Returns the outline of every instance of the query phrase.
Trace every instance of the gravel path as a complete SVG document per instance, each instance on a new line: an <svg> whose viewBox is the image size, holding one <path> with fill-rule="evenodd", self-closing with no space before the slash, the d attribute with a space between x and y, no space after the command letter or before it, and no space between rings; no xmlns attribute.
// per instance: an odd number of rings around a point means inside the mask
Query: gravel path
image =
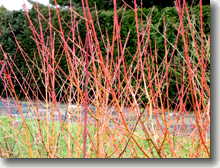
<svg viewBox="0 0 220 168"><path fill-rule="evenodd" d="M186 114L181 118L175 113L169 113L167 112L165 116L168 126L170 132L175 135L193 135L193 133L197 134L198 129L197 128L193 114ZM66 104L58 104L55 109L54 117L56 121L57 120L61 119L66 121L73 122L76 120L83 119L83 114L84 110L83 106L72 105L68 107ZM25 117L28 118L36 118L45 119L46 114L50 114L48 112L52 111L50 107L43 103L36 103L19 102L19 104ZM16 104L12 101L6 100L2 100L0 103L0 116L10 115L16 117L20 117L20 113L18 109L18 104ZM145 115L142 120L145 121L147 128L154 131L155 125L161 125L161 128L158 130L161 134L165 129L165 125L162 119L162 114L155 115L155 113L149 121L149 116ZM136 115L129 115L133 112L127 108L123 108L122 111L123 111L128 122L130 127L134 126L137 119ZM113 116L113 120L117 122L117 118L119 118L118 114L113 107L109 107L111 108L105 109ZM95 106L89 105L89 112L94 114L96 110ZM206 128L203 128L207 130L207 136L210 137L210 127ZM89 115L89 122L95 122L94 118ZM113 126L113 123L110 119L109 122L110 126ZM73 115L68 115L67 111L68 111ZM104 119L109 119L109 117L104 117ZM50 115L47 116L50 117Z"/></svg>

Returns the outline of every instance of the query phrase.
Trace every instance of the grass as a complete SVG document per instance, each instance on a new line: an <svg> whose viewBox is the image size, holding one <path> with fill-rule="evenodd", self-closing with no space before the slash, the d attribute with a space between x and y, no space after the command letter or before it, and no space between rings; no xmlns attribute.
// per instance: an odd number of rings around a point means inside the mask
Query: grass
<svg viewBox="0 0 220 168"><path fill-rule="evenodd" d="M23 126L22 125L22 118L17 118L1 116L0 119L1 128L0 126L0 147L1 151L0 156L6 158L28 158L30 154L29 148L26 143L28 137L31 145L31 150L34 158L48 158L47 148L44 144L48 144L47 139L47 127L44 125L47 125L46 121L40 120L38 124L36 120L30 119L25 119L28 129L29 135L26 134ZM84 155L82 152L78 152L82 146L83 141L82 130L83 132L83 127L82 123L74 123L68 124L67 122L62 124L59 122L57 120L53 126L52 121L48 126L50 129L55 126L55 134L57 138L55 147L56 152L55 157L58 158L80 158ZM168 158L194 158L192 157L208 158L208 155L204 152L197 152L200 147L199 138L192 139L191 137L187 136L173 136L165 140L162 150L161 148L161 153ZM104 143L104 153L106 158L116 158L120 155L124 148L124 143L121 143L128 140L128 138L122 134L120 130L116 129L111 129L113 130L105 131L102 135L102 140ZM145 139L144 133L141 129L137 129L134 133L134 136L139 143L140 146L148 153L149 157L154 158L160 158L157 152L152 146L151 142ZM126 150L120 158L145 158L145 156L139 148L135 146L134 142L130 141ZM88 156L91 158L96 158L96 153L94 147L95 138L97 138L92 135L95 135L97 131L95 125L88 125L89 138L87 142L88 148ZM72 153L68 153L67 146L68 144L71 149ZM39 123L41 127L42 137L40 136L39 131ZM16 121L20 123L14 127L12 123ZM171 148L175 151L175 155L171 152ZM114 141L110 140L113 135L114 137ZM117 151L114 150L114 146L117 146ZM172 143L169 143L170 139L172 139ZM69 145L67 139L69 138ZM162 137L162 135L158 140Z"/></svg>

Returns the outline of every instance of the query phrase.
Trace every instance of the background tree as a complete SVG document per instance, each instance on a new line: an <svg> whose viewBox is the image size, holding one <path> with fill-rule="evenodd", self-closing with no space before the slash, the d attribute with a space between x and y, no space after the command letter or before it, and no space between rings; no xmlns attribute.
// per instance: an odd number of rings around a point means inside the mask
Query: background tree
<svg viewBox="0 0 220 168"><path fill-rule="evenodd" d="M0 43L3 47L3 48L16 63L20 71L25 75L27 74L28 70L21 55L17 49L12 31L15 35L21 46L30 58L38 55L36 45L32 39L32 34L23 11L8 11L2 7L0 9ZM167 8L154 7L152 15L152 27L151 31L152 51L154 48L154 43L156 43L158 54L158 61L163 60L164 46L164 40L160 33L163 33L163 18L165 18L167 22L166 26L167 34L167 38L172 44L175 39L177 31L176 27L179 19L175 7L165 7ZM131 32L129 38L125 52L126 64L130 64L133 56L135 54L136 50L137 37L133 10L128 9L126 10L119 10L118 15L121 22L121 38L123 43L125 42L128 32ZM100 25L101 31L97 31L98 39L99 37L102 42L100 33L107 32L110 40L112 39L114 13L112 9L112 0L107 0L102 3L98 0L90 0L89 2L94 4L96 3L100 5L99 8L102 9L97 12ZM62 26L66 37L69 37L71 33L69 26L71 19L71 17L68 10L64 9L65 10L60 10L62 18ZM210 34L210 6L204 6L203 9L204 26L205 34ZM80 37L83 43L85 42L86 30L84 21L79 18L78 23ZM33 8L29 10L29 14L32 21L36 28L38 28L39 24L36 10ZM194 6L191 12L195 18L195 25L199 25L199 21L200 13L199 6ZM33 7L38 6L40 11L45 18L49 18L48 13L48 7L35 3L33 3ZM59 26L55 8L51 8L51 13L53 26L59 29ZM55 46L55 51L58 56L64 51L59 49L61 45L60 41L62 41L58 35L56 35ZM48 29L48 22L42 20L42 25L45 37L46 40L49 36ZM171 99L175 97L176 80L170 86L170 92L169 94ZM144 14L145 17L153 10L150 8L138 9L138 15ZM65 57L62 57L60 64L61 68L68 73L68 69ZM69 0L63 1L56 0L61 5L68 5ZM178 50L183 52L183 46L180 39L178 46ZM99 30L98 24L96 15L94 18L94 22L97 29L95 30ZM106 51L101 42L100 44L104 57ZM172 78L180 78L177 72L174 72ZM71 0L79 6L80 6L81 1ZM4 58L2 53L0 50L0 61ZM0 93L3 88L2 83L0 80ZM181 63L181 59L176 58L176 63ZM114 53L114 58L117 59L117 53ZM125 0L131 5L133 5L131 1ZM160 2L155 0L156 1L145 1L148 2ZM16 71L18 77L22 77ZM102 5L106 3L111 5ZM76 9L80 11L81 7ZM18 88L17 90L18 94L20 91ZM91 14L95 14L94 10ZM19 98L23 98L21 94ZM70 46L72 45L70 40ZM39 88L41 85L39 82Z"/></svg>
<svg viewBox="0 0 220 168"><path fill-rule="evenodd" d="M136 0L137 4L140 8L141 6L144 8L149 8L153 6L156 6L160 8L169 7L174 6L176 0L165 0L167 1L161 0ZM108 10L113 8L113 0L88 0L90 7L94 7L96 5L98 9ZM69 6L70 4L74 5L78 4L77 5L81 6L81 0L56 0L57 4L61 6ZM133 2L135 1L131 0L117 0L118 6L120 6L124 4L124 2L133 7L134 6ZM185 1L189 4L187 5L198 5L200 1L201 0L187 0ZM208 5L210 4L210 0L202 0L203 4L204 5ZM50 4L54 4L54 0L50 0ZM179 0L182 2L183 2L183 0Z"/></svg>

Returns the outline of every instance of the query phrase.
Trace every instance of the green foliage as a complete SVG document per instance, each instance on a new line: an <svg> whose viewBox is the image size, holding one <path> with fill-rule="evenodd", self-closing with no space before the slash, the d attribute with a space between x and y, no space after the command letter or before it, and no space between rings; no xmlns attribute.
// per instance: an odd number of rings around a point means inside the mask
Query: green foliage
<svg viewBox="0 0 220 168"><path fill-rule="evenodd" d="M23 58L17 49L14 38L11 31L13 31L21 46L30 58L34 58L34 55L39 55L35 42L32 39L32 34L29 28L29 26L25 17L23 11L15 11L11 12L7 11L3 8L0 8L0 32L1 30L0 43L4 49L16 63L20 71L26 76L28 72L27 66L24 62ZM146 28L147 21L151 15L152 17L151 32L150 36L151 50L154 51L156 45L159 60L158 58L158 63L161 63L164 57L164 53L165 49L164 44L164 37L162 36L164 32L164 28L163 19L166 23L166 29L167 39L169 43L173 44L176 38L179 19L176 9L172 7L162 8L155 7L153 8L143 8L138 10L138 16L143 18L143 23L140 23L140 28ZM137 38L134 15L134 11L129 9L125 10L121 9L117 11L121 25L121 31L120 33L123 44L129 31L130 35L125 52L125 58L128 65L130 64L137 49ZM101 28L101 32L99 30L95 14L96 13L92 11L98 36L101 41L101 33L105 36L106 31L111 41L113 34L113 18L114 14L113 10L98 10L98 18ZM65 10L60 10L62 18L62 26L66 37L70 36L70 30L68 26L71 20L69 11ZM210 34L210 6L203 6L203 12L204 28L205 34ZM180 72L172 71L171 67L172 74L171 77L170 96L174 99L176 92L176 80L181 78ZM195 6L190 11L191 16L195 23L194 24L200 31L200 11L199 6ZM79 20L79 32L83 42L85 41L86 31L84 20ZM33 8L29 13L32 20L38 31L39 31L39 24L36 11ZM56 55L61 55L63 51L59 49L62 40L60 38L57 34L55 42ZM59 29L58 19L54 8L51 11L53 26ZM41 20L45 37L45 43L49 35L48 29L48 25L46 21ZM68 69L65 57L64 56L60 63L62 69L68 74ZM47 7L39 6L42 14L48 19L48 11ZM179 52L183 54L183 46L182 39L180 39L177 45ZM182 58L176 53L175 61L177 65L182 63ZM101 48L104 56L106 51L103 44L101 43ZM0 60L3 60L3 55L0 51ZM20 79L22 79L18 72L16 70L16 74ZM43 84L39 82L39 87L43 89ZM114 56L117 61L117 49ZM37 57L39 63L40 65L40 57ZM3 88L1 81L0 83L0 88ZM188 25L186 18L185 21L185 25ZM17 90L18 94L20 91L18 88ZM33 71L38 71L33 68ZM172 49L172 46L168 47Z"/></svg>
<svg viewBox="0 0 220 168"><path fill-rule="evenodd" d="M146 9L146 8L138 10L138 15L143 17L144 22L138 26L145 28L143 27L146 26L149 14L151 13L152 18L151 33L151 38L152 42L156 41L157 48L159 49L160 53L164 53L164 37L162 36L164 29L163 20L164 18L166 22L166 26L167 38L170 43L174 43L176 37L179 19L179 17L175 8L171 7L168 7L161 10L157 8L152 9ZM134 54L136 51L136 47L137 37L135 24L134 13L132 10L119 10L118 12L119 18L121 21L121 30L120 34L123 42L127 36L127 35L130 30L130 36L127 49L129 53ZM108 32L110 37L112 36L113 28L113 17L114 13L113 11L109 11L101 10L99 13L99 21L101 26L102 32ZM204 20L205 34L209 34L210 32L210 7L208 6L204 6L203 9ZM195 15L195 20L198 25L199 25L200 20L199 19L199 8L200 7L196 6L192 9L191 13L193 18ZM180 47L180 50L182 50L182 47ZM186 23L187 25L187 21L186 19ZM154 46L153 44L152 47Z"/></svg>
<svg viewBox="0 0 220 168"><path fill-rule="evenodd" d="M166 2L163 1L165 0L136 0L137 4L138 7L147 8L154 7L152 6L157 6L158 8L162 8L174 6L175 4L175 0L166 0ZM89 6L92 7L97 6L97 9L101 10L106 10L113 9L113 0L88 0ZM57 4L61 6L69 6L70 4L74 6L74 5L81 6L81 0L56 0ZM132 0L124 0L124 2L122 0L117 0L117 4L118 8L125 4L123 3L125 2L127 6L128 4L130 7L134 7L134 1ZM200 0L186 0L187 4L191 6L197 5L199 4ZM208 5L210 4L210 0L202 0L203 1L203 5ZM51 5L52 4L56 4L54 0L50 0ZM183 0L180 0L181 3L183 3Z"/></svg>
<svg viewBox="0 0 220 168"><path fill-rule="evenodd" d="M56 0L57 4L64 6L69 5L70 1L71 0ZM51 5L52 4L55 4L55 1L54 0L50 0Z"/></svg>
<svg viewBox="0 0 220 168"><path fill-rule="evenodd" d="M165 50L164 41L164 27L166 27L166 35L167 47L169 48L168 59L170 58L177 35L178 31L179 21L179 17L177 12L175 8L171 7L161 9L157 8L146 9L146 8L138 10L138 16L143 18L143 22L138 24L140 28L145 28L149 17L147 16L152 16L151 18L152 20L150 38L151 50L154 51L156 46L158 57L158 63L161 64L164 59ZM120 34L123 44L127 36L128 32L130 32L130 34L125 53L125 59L128 66L137 50L137 35L136 31L134 14L133 10L118 10L118 14L121 25L121 29ZM177 51L179 52L175 51L174 56L170 70L169 97L171 101L176 99L177 87L178 86L180 87L182 83L181 78L182 78L181 71L181 66L184 62L183 57L184 48L182 36L180 35L177 45ZM101 27L101 32L108 32L110 39L112 39L113 25L113 20L114 12L103 10L99 12L99 20ZM200 28L200 6L196 6L189 10L191 19L193 22L192 24L196 26L199 34ZM206 35L210 35L210 6L203 6L203 10L204 32ZM189 27L189 23L185 14L184 22L184 26L186 30L190 32ZM192 52L193 48L190 49L191 58L195 60L195 54ZM189 32L190 45L192 42L191 37ZM115 53L115 60L117 60L117 53ZM166 88L162 88L164 89L164 96L166 95L165 92ZM144 102L144 96L141 100ZM163 20L166 22L164 26ZM187 83L187 79L184 79L186 83ZM186 105L190 107L190 103ZM150 53L150 49L148 52ZM133 64L137 62L133 62ZM160 70L163 71L163 69ZM207 70L210 71L210 69Z"/></svg>
<svg viewBox="0 0 220 168"><path fill-rule="evenodd" d="M0 43L2 46L4 50L8 55L9 58L13 60L16 64L19 71L25 75L27 74L28 70L24 63L24 59L18 51L14 36L16 36L16 38L21 46L24 50L26 52L31 55L32 55L35 48L30 47L30 46L34 46L34 42L31 38L31 33L28 27L28 25L25 17L22 11L12 11L14 12L5 11L4 13L0 13L0 24L1 35L0 38ZM15 73L21 81L21 76L17 70L15 70ZM0 54L0 60L4 59L3 53L1 51ZM3 88L3 84L0 78L0 87ZM18 88L18 96L20 90Z"/></svg>
<svg viewBox="0 0 220 168"><path fill-rule="evenodd" d="M93 8L96 6L98 10L99 9L112 9L113 7L113 1L111 0L89 0L88 2L90 7ZM75 6L82 7L82 5L81 0L56 0L57 4L61 6ZM54 5L55 5L55 1L54 0L50 0L50 3Z"/></svg>

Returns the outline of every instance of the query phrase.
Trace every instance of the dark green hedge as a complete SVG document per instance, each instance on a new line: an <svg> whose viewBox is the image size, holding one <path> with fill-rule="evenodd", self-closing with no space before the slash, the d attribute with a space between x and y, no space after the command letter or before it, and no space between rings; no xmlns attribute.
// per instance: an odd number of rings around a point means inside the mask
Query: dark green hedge
<svg viewBox="0 0 220 168"><path fill-rule="evenodd" d="M139 18L142 14L143 21L148 16L151 11L152 15L151 36L150 38L151 42L151 48L153 51L156 42L158 58L158 64L163 60L165 51L164 44L164 38L162 35L164 30L163 19L165 19L166 23L166 30L167 38L170 43L174 44L177 34L177 30L179 21L179 17L175 8L171 7L161 9L157 8L140 9L138 12ZM137 49L137 37L135 24L134 13L132 10L128 10L124 11L118 11L119 19L122 19L121 26L121 36L123 43L127 35L130 30L130 36L126 50L125 54L126 58L126 63L129 65ZM170 77L169 97L171 102L175 102L177 90L177 85L181 87L181 66L183 61L177 53L172 64L177 65L176 69L169 68L171 72ZM107 11L103 10L99 12L99 21L101 25L102 32L108 32L110 37L113 29L113 15L114 15L113 11ZM210 10L210 6L203 6L203 13L204 25L203 23L205 34L210 34L210 26L211 20L210 16L211 14ZM192 17L192 20L196 20L194 24L200 31L200 11L199 6L196 6L191 9L190 13ZM183 54L183 42L180 36L177 46L178 50ZM187 31L188 23L186 18L184 18L184 24ZM187 106L191 106L189 100ZM208 69L207 73L210 73L210 69ZM169 52L168 59L171 54ZM146 99L144 96L142 100ZM172 48L170 45L167 47ZM164 96L166 95L164 90ZM115 55L117 56L117 52ZM192 48L189 49L192 50Z"/></svg>
<svg viewBox="0 0 220 168"><path fill-rule="evenodd" d="M174 6L176 0L169 0L163 1L165 0L136 0L137 4L138 7L147 8L149 8L155 6L159 8L171 7ZM113 9L113 0L88 0L89 4L90 7L94 7L96 4L97 9L102 10L108 10ZM71 4L74 6L81 7L81 0L56 0L57 4L58 4L61 6L68 6ZM134 1L132 0L124 0L124 2L122 0L117 0L117 4L118 8L122 6L125 3L131 7L134 7ZM200 0L186 0L187 4L191 6L192 5L198 5ZM204 5L208 5L210 4L210 0L202 0L203 4ZM50 4L54 4L54 0L50 0ZM180 0L181 3L183 3L183 0Z"/></svg>
<svg viewBox="0 0 220 168"><path fill-rule="evenodd" d="M20 71L26 76L28 72L27 66L24 62L22 57L18 51L16 46L14 38L12 35L11 30L14 32L22 47L29 57L34 57L34 53L37 53L36 46L32 39L32 35L27 22L23 13L23 11L15 11L11 12L3 10L0 10L0 31L1 29L0 43L3 47L6 52L13 58L17 65ZM161 9L156 7L154 9L150 8L146 9L147 8L139 9L137 14L147 20L148 13L152 12L151 39L151 46L153 51L156 42L156 44L158 51L159 61L163 60L164 52L164 39L161 35L163 32L163 19L167 20L166 21L167 33L167 37L170 42L173 43L176 37L179 19L175 8L171 7ZM123 42L124 42L128 32L130 31L130 36L126 50L125 54L126 58L126 63L129 64L131 63L132 57L136 51L136 47L137 39L134 16L134 12L131 10L118 10L119 19L122 19L121 26L121 37ZM111 39L113 28L113 16L114 14L112 10L99 10L98 13L99 20L101 27L101 32L108 32L110 39ZM211 20L210 17L211 13L210 10L210 6L203 6L204 26L205 34L210 34L210 24ZM169 97L175 99L176 89L176 79L180 77L178 72L174 72L171 77L173 81L171 80ZM199 6L192 7L191 14L195 20L195 25L199 28ZM37 13L33 8L30 12L30 15L36 27L40 26L39 25L37 19ZM80 33L82 38L85 37L85 25L83 21L79 21L79 27ZM65 10L61 10L61 15L64 21L68 23L70 19L69 13ZM53 24L59 29L56 13L54 9L52 12L53 20ZM68 72L67 68L67 64L65 58L61 60L61 65L64 71ZM40 9L47 19L48 16L48 12L46 7L40 5ZM61 54L62 51L57 52L60 45L60 39L56 39L56 46L57 54ZM63 24L64 31L67 37L70 31L67 25ZM178 49L181 53L183 50L183 46L180 39L178 45ZM3 86L2 80L0 83L0 93L2 92ZM47 26L45 22L43 26L46 33L48 31L46 28ZM175 58L178 65L182 61L178 58ZM19 95L20 92L19 86L16 86L16 90ZM22 78L17 71L18 80L22 80ZM43 89L43 84L39 81L39 87ZM3 55L0 51L0 60L3 60ZM24 98L24 94L20 94L20 98ZM185 18L185 25L189 24ZM103 54L105 54L104 48L101 44L103 50ZM98 31L98 26L95 20L96 27ZM115 53L115 59L117 59L117 53ZM96 19L95 15L93 11L94 19ZM97 30L99 38L100 38L100 34ZM37 68L32 70L37 72ZM38 73L35 73L36 77L37 77ZM11 25L11 28L8 26ZM82 39L83 41L86 39Z"/></svg>
<svg viewBox="0 0 220 168"><path fill-rule="evenodd" d="M142 15L143 20L147 21L147 16L151 13L152 17L151 34L152 43L155 40L157 44L157 48L163 53L164 45L164 39L162 35L161 37L161 32L163 35L163 19L167 20L166 21L167 37L170 42L173 43L176 37L177 31L177 25L179 21L179 17L175 8L171 7L166 7L168 8L163 8L162 10L157 8L140 9L138 12L139 17ZM128 42L128 46L127 49L130 53L135 54L136 50L137 37L135 24L134 13L132 10L128 10L124 11L122 10L118 12L119 17L120 21L122 18L121 27L121 37L124 41L129 31L130 31L130 38ZM99 21L101 26L102 32L108 32L110 37L111 37L113 29L113 17L114 13L113 11L109 11L101 10L99 13ZM210 6L203 6L203 13L205 34L210 34L210 25L211 21L210 16L211 12L210 11ZM200 21L199 19L200 13L199 6L195 6L191 11L191 13L195 18L196 23L195 24L199 26ZM185 26L186 24L187 26L188 22L185 18ZM181 51L181 46L180 49Z"/></svg>

